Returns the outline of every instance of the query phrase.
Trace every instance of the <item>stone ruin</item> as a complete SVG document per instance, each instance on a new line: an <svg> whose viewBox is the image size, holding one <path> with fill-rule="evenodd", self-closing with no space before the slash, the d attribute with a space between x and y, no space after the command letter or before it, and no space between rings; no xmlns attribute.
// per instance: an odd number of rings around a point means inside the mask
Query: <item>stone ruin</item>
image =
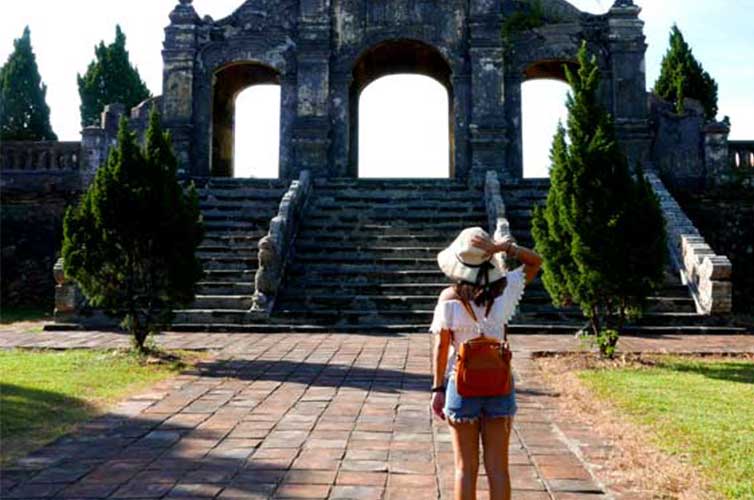
<svg viewBox="0 0 754 500"><path fill-rule="evenodd" d="M253 84L278 83L281 87L280 177L294 179L305 169L318 177L358 177L358 135L359 93L374 80L394 73L418 73L434 78L446 88L449 96L450 178L483 178L488 170L498 171L503 178L522 178L521 86L524 81L541 78L565 79L563 64L573 65L582 39L597 57L603 76L602 100L615 119L619 136L631 160L646 160L649 140L644 57L646 46L638 7L630 1L619 0L605 15L585 14L563 0L542 0L542 26L532 31L510 33L507 41L500 39L504 19L530 7L527 1L477 0L378 0L248 0L230 16L219 21L197 15L191 0L181 0L170 16L164 46L163 117L174 136L182 164L192 176L232 176L234 97Z"/></svg>
<svg viewBox="0 0 754 500"><path fill-rule="evenodd" d="M104 111L101 126L84 129L81 144L3 143L1 152L4 228L23 226L36 199L59 226L63 208L85 188L115 142L117 120L127 112L133 128L143 133L149 108L156 105L173 137L183 177L198 182L209 236L200 251L207 273L194 306L178 315L184 329L233 331L301 329L286 311L299 311L309 327L424 329L426 296L404 295L407 284L396 278L395 262L404 260L407 268L425 265L456 229L471 222L443 215L440 207L449 203L497 234L508 232L530 245L529 219L532 205L545 199L548 181L523 179L521 84L541 78L565 80L564 66L573 66L582 40L596 57L603 76L600 98L614 118L619 140L632 165L641 161L662 204L669 228L670 283L647 328L705 328L683 314L707 315L730 312L731 264L725 256L715 254L683 212L657 174L670 168L673 183L712 182L733 170L754 167L753 143L727 141L727 123L705 123L693 110L680 118L646 92L645 61L646 45L639 8L630 0L617 0L605 15L583 13L564 0L540 0L541 14L533 29L519 30L508 20L533 15L530 0L246 0L232 15L220 20L199 16L189 0L178 1L165 32L163 94L129 111L114 103ZM358 152L359 94L377 78L398 73L415 73L432 77L447 89L449 100L449 179L438 181L359 181ZM248 86L273 82L281 86L280 180L234 179L234 98ZM84 323L80 313L86 305L73 284L67 281L57 263L57 321ZM577 312L552 311L525 298L523 316L533 328L573 328ZM374 295L376 284L363 279L349 283L347 268L361 265L381 278L385 296ZM15 283L46 272L56 248L46 248L47 259L27 263ZM328 245L346 246L340 268L327 261ZM340 240L312 247L310 240L334 227ZM339 283L338 289L321 288L320 272ZM3 257L18 254L4 232ZM393 247L369 248L370 237L392 242ZM428 231L428 223L446 229L447 234ZM372 227L386 227L384 234L363 232ZM402 247L419 243L407 253L395 255ZM10 240L38 240L26 233ZM36 225L49 238L53 228ZM433 293L433 283L415 287ZM335 299L322 302L320 293L329 294ZM384 226L387 213L395 226Z"/></svg>

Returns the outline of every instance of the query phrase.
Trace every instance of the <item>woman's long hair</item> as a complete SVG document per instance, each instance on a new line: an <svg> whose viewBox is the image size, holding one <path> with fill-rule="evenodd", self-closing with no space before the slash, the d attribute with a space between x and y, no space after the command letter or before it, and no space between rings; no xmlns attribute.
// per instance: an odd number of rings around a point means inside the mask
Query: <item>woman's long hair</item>
<svg viewBox="0 0 754 500"><path fill-rule="evenodd" d="M502 294L507 284L507 279L504 277L487 285L488 286L474 284L467 282L459 282L454 285L455 292L461 299L469 303L473 303L478 306L484 305L489 306L496 298Z"/></svg>

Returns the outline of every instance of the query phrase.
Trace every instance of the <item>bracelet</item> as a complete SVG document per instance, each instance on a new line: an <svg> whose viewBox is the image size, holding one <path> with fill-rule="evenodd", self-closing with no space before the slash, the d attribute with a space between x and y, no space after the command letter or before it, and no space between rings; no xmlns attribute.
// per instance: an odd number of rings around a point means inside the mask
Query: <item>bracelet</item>
<svg viewBox="0 0 754 500"><path fill-rule="evenodd" d="M431 392L434 393L439 392L443 392L446 390L446 386L443 385L441 386L432 387Z"/></svg>
<svg viewBox="0 0 754 500"><path fill-rule="evenodd" d="M516 258L518 257L519 251L520 250L519 246L512 242L509 248L510 250L510 247L514 247L515 249L511 257Z"/></svg>

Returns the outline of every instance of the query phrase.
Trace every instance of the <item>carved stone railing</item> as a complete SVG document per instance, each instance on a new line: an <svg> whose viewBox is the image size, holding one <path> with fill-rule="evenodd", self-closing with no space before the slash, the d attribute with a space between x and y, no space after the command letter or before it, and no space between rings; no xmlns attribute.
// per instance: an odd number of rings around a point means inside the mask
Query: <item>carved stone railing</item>
<svg viewBox="0 0 754 500"><path fill-rule="evenodd" d="M730 157L730 163L733 169L754 169L754 141L728 141L728 149Z"/></svg>
<svg viewBox="0 0 754 500"><path fill-rule="evenodd" d="M26 141L3 141L0 145L0 168L5 172L30 172L34 171L55 172L78 171L80 166L81 158L81 142L73 142L41 141L36 142Z"/></svg>
<svg viewBox="0 0 754 500"><path fill-rule="evenodd" d="M271 313L278 293L284 278L286 265L291 256L301 219L312 190L312 183L309 170L305 170L300 175L298 180L292 182L288 190L281 201L277 215L271 219L269 230L267 235L259 241L258 246L259 251L258 255L259 267L255 276L255 292L253 297L251 311L267 316Z"/></svg>
<svg viewBox="0 0 754 500"><path fill-rule="evenodd" d="M669 252L674 269L680 273L683 281L689 288L694 299L698 313L709 315L732 312L732 264L725 255L716 255L693 224L688 218L657 175L649 170L645 174L659 200L666 223Z"/></svg>
<svg viewBox="0 0 754 500"><path fill-rule="evenodd" d="M497 240L501 240L505 238L512 238L509 221L506 216L506 211L504 202L502 197L500 184L498 176L495 171L487 171L485 181L485 202L488 220L488 232Z"/></svg>

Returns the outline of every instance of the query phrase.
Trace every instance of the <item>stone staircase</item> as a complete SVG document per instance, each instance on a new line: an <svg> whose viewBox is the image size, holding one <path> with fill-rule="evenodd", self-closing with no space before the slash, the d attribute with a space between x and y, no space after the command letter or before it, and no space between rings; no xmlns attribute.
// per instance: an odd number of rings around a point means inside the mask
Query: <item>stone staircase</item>
<svg viewBox="0 0 754 500"><path fill-rule="evenodd" d="M436 254L451 242L461 229L470 226L488 227L482 190L454 180L318 179L299 230L283 287L270 318L249 311L252 298L258 240L265 235L288 183L277 181L212 179L199 186L207 234L199 252L206 270L194 306L177 312L175 331L411 333L427 331L438 295L449 283L437 267ZM628 328L645 333L732 333L740 330L725 325L725 319L697 314L692 296L677 274L668 269L664 288L650 300L649 311L638 323ZM574 332L585 323L578 308L554 308L539 278L529 285L510 330L517 333ZM548 179L526 179L501 186L512 233L520 244L533 247L530 227L533 205L544 202L550 184Z"/></svg>
<svg viewBox="0 0 754 500"><path fill-rule="evenodd" d="M426 332L439 292L448 285L436 262L436 253L449 244L462 228L473 225L486 226L486 214L481 191L469 189L465 183L449 180L336 180L316 182L313 198L297 239L293 264L289 268L286 287L278 300L269 325L270 329L376 332Z"/></svg>
<svg viewBox="0 0 754 500"><path fill-rule="evenodd" d="M635 324L631 325L626 329L648 333L730 333L740 330L733 327L725 326L726 319L698 314L693 300L686 285L682 283L679 274L669 268L665 270L665 284L657 294L649 299L647 313ZM520 333L550 331L574 331L586 323L578 308L554 308L539 277L528 285L520 306L519 312L511 321L511 330ZM524 179L514 183L502 184L502 194L506 208L506 213L513 235L521 245L533 247L533 241L530 231L534 205L544 203L549 189L549 179Z"/></svg>
<svg viewBox="0 0 754 500"><path fill-rule="evenodd" d="M254 279L257 267L257 242L266 235L271 218L276 214L281 199L290 182L278 180L212 178L194 180L197 186L206 232L205 237L198 250L204 269L204 276L198 284L196 300L190 308L177 311L173 329L177 331L195 330L200 331L213 325L225 323L228 316L245 317L250 307L254 289Z"/></svg>

